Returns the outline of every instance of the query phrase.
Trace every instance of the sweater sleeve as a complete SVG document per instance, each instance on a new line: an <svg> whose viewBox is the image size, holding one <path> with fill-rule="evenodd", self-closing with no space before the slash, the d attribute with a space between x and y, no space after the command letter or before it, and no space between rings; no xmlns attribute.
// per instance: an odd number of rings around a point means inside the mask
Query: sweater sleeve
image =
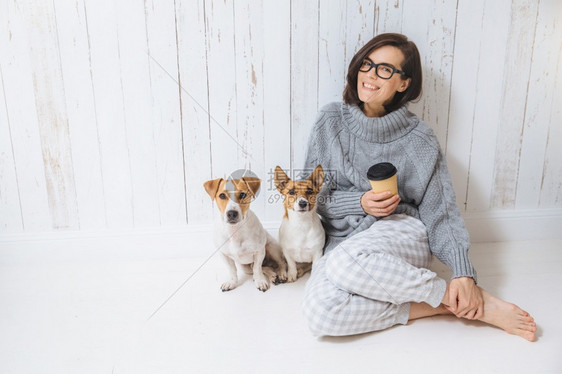
<svg viewBox="0 0 562 374"><path fill-rule="evenodd" d="M319 214L327 218L334 219L338 219L353 215L367 216L361 205L361 198L364 192L356 192L332 190L329 188L324 188L317 199L317 210Z"/></svg>
<svg viewBox="0 0 562 374"><path fill-rule="evenodd" d="M457 205L450 175L448 171L445 158L439 150L437 160L422 200L418 208L421 220L425 225L427 230L431 252L453 271L453 279L464 276L471 277L476 281L476 273L470 261L468 254L470 243L469 236Z"/></svg>
<svg viewBox="0 0 562 374"><path fill-rule="evenodd" d="M337 173L342 172L339 170L332 170L329 156L329 145L325 143L326 137L319 134L324 128L325 123L328 119L324 112L321 111L318 116L314 127L309 137L304 168L308 176L318 164L322 165L325 175L325 179L323 188L317 198L317 212L322 216L331 219L338 219L346 217L350 215L366 215L361 205L361 197L366 191L342 191L338 190L337 179Z"/></svg>

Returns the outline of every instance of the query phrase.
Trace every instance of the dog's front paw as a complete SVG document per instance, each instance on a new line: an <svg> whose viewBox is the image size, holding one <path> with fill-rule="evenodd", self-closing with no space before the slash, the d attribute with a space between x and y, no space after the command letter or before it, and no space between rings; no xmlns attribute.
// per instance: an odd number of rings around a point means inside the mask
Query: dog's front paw
<svg viewBox="0 0 562 374"><path fill-rule="evenodd" d="M227 281L222 284L221 287L222 292L224 292L232 290L235 288L236 288L237 284L236 283L238 282L232 281Z"/></svg>
<svg viewBox="0 0 562 374"><path fill-rule="evenodd" d="M282 271L281 271L277 274L275 284L277 284L286 283L288 278L287 276L287 272L284 270Z"/></svg>
<svg viewBox="0 0 562 374"><path fill-rule="evenodd" d="M269 280L269 282L274 284L276 285L279 283L277 273L272 269L268 267L264 267L262 268L265 278Z"/></svg>
<svg viewBox="0 0 562 374"><path fill-rule="evenodd" d="M253 280L256 286L260 291L264 292L268 290L270 286L268 281L266 278L258 279L257 278Z"/></svg>
<svg viewBox="0 0 562 374"><path fill-rule="evenodd" d="M280 283L277 274L273 272L272 274L268 274L267 276L270 284L271 283L272 283L276 285Z"/></svg>
<svg viewBox="0 0 562 374"><path fill-rule="evenodd" d="M298 274L296 269L293 270L295 271L290 270L288 271L287 278L287 282L292 283L290 282L295 282L297 279Z"/></svg>

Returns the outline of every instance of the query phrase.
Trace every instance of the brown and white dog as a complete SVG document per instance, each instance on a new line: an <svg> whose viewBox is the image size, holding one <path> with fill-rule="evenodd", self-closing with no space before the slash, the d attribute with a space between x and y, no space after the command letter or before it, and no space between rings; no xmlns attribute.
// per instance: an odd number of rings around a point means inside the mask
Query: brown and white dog
<svg viewBox="0 0 562 374"><path fill-rule="evenodd" d="M325 240L325 233L319 217L316 212L316 198L322 187L324 179L324 173L321 165L318 165L307 180L301 181L292 181L279 166L276 167L274 180L278 190L284 197L284 207L285 213L279 231L279 240L288 266L287 281L292 282L310 270L313 262L322 257Z"/></svg>
<svg viewBox="0 0 562 374"><path fill-rule="evenodd" d="M219 249L230 271L230 278L221 285L222 292L232 290L237 286L238 280L236 262L247 274L253 274L254 283L259 290L264 292L270 288L270 281L275 283L287 281L285 276L278 277L274 270L270 267L263 266L264 260L270 263L272 259L284 275L286 272L286 265L283 259L281 247L263 227L258 218L249 208L251 202L260 188L261 179L253 177L243 177L239 179L232 179L226 180L221 178L205 182L204 187L206 191L215 202L220 212L214 226L214 244Z"/></svg>

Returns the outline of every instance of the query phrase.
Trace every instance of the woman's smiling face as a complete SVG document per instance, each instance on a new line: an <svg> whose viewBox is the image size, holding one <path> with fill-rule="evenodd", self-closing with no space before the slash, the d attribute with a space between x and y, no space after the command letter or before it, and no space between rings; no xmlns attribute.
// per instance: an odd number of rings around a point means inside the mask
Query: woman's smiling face
<svg viewBox="0 0 562 374"><path fill-rule="evenodd" d="M375 68L373 68L367 72L358 71L357 90L359 99L364 103L363 112L370 117L378 117L386 114L383 105L389 102L394 96L396 92L402 92L407 89L410 82L410 78L404 80L400 74L394 73L390 79L383 79L376 75ZM373 63L387 65L396 69L401 70L404 57L403 53L397 48L393 46L387 45L374 50L368 57Z"/></svg>

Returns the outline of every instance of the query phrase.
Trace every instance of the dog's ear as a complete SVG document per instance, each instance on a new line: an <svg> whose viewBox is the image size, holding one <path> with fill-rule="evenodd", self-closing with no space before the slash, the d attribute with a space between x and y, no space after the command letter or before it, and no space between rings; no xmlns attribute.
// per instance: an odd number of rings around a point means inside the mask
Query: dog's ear
<svg viewBox="0 0 562 374"><path fill-rule="evenodd" d="M260 178L254 177L242 177L242 179L246 185L247 185L253 196L254 197L255 197L260 188L261 182Z"/></svg>
<svg viewBox="0 0 562 374"><path fill-rule="evenodd" d="M308 179L313 183L314 188L318 191L320 191L322 187L324 180L324 173L323 169L321 165L318 165L311 174Z"/></svg>
<svg viewBox="0 0 562 374"><path fill-rule="evenodd" d="M279 192L284 192L283 191L290 179L282 169L280 166L276 166L275 171L274 178L275 184Z"/></svg>
<svg viewBox="0 0 562 374"><path fill-rule="evenodd" d="M204 183L204 187L207 193L208 193L212 200L214 200L219 187L223 179L221 178L217 178L219 179L210 180Z"/></svg>

